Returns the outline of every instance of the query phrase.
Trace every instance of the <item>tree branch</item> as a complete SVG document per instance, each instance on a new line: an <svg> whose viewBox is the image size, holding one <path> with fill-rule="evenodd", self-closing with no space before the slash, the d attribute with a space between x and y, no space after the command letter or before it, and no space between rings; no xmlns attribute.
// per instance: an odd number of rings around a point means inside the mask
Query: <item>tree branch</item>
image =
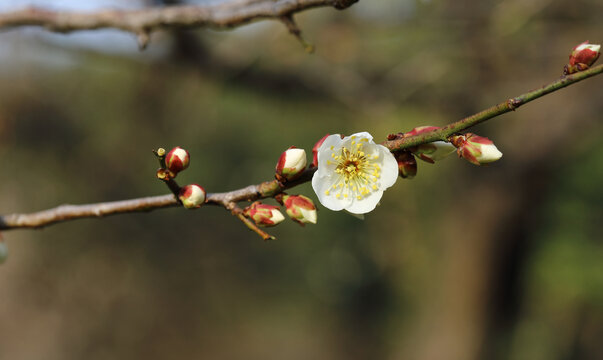
<svg viewBox="0 0 603 360"><path fill-rule="evenodd" d="M148 41L149 34L154 30L169 28L194 28L207 27L220 29L236 27L260 19L280 19L311 8L331 6L337 9L345 9L359 0L237 0L222 3L203 5L180 5L161 7L155 7L137 10L102 10L94 12L76 12L54 11L35 7L31 7L21 10L0 14L0 29L27 26L41 26L50 31L64 33L81 30L91 30L105 28L112 28L130 32L138 36L142 48Z"/></svg>
<svg viewBox="0 0 603 360"><path fill-rule="evenodd" d="M603 63L584 71L562 77L551 83L508 100L465 118L434 131L424 133L416 136L412 136L383 142L382 144L393 151L404 149L421 144L436 141L447 141L450 136L461 131L495 117L514 110L521 106L538 98L593 76L603 73Z"/></svg>
<svg viewBox="0 0 603 360"><path fill-rule="evenodd" d="M13 214L0 216L0 230L8 230L24 228L40 228L57 223L82 218L97 218L126 213L141 212L146 212L156 209L179 206L176 198L173 194L163 195L118 201L79 205L63 205L42 211L26 214ZM246 201L252 201L273 196L287 189L309 181L316 169L307 169L299 179L281 186L276 180L266 182L256 185L251 185L244 188L228 192L207 194L206 203L210 205L220 205L232 211L235 203Z"/></svg>
<svg viewBox="0 0 603 360"><path fill-rule="evenodd" d="M0 230L6 230L28 228L38 228L65 221L82 218L101 217L117 214L136 212L144 212L156 209L177 206L178 202L173 194L120 201L81 205L64 205L43 211L27 214L13 214L0 216ZM520 106L538 98L593 76L603 73L603 64L578 73L563 77L538 89L530 91L463 119L435 131L414 136L383 142L386 147L393 151L404 149L421 144L439 140L447 140L449 136L497 116L516 109ZM253 225L243 216L237 215L236 204L245 201L254 201L259 199L273 197L287 189L292 188L300 184L310 181L316 169L311 167L305 171L300 178L294 181L282 184L275 180L269 181L228 192L207 194L206 203L210 205L220 205L231 211L252 230L259 234L265 239L270 236Z"/></svg>

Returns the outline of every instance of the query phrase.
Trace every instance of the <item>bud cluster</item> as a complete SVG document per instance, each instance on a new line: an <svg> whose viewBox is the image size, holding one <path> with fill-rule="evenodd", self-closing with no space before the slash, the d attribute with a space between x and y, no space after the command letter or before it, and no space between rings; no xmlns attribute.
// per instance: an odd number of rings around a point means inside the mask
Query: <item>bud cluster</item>
<svg viewBox="0 0 603 360"><path fill-rule="evenodd" d="M157 171L157 178L165 182L172 192L183 206L188 209L195 209L200 207L206 202L206 192L204 188L197 184L190 184L183 187L179 187L174 178L182 171L188 168L190 161L190 156L187 150L178 146L166 153L165 149L161 148L153 152L158 158L161 166Z"/></svg>
<svg viewBox="0 0 603 360"><path fill-rule="evenodd" d="M446 157L456 151L459 156L476 165L486 164L500 159L502 154L490 139L470 133L463 135L454 135L449 138L449 142L443 141L438 141L417 145L401 151L393 152L398 164L399 176L403 178L413 178L417 172L417 163L415 157L429 163L434 163ZM388 140L399 139L423 134L441 129L435 126L422 126L405 133L392 134L388 136Z"/></svg>
<svg viewBox="0 0 603 360"><path fill-rule="evenodd" d="M316 224L317 220L317 210L312 200L305 196L301 195L288 195L286 194L275 197L285 208L286 214L294 221L301 225L308 223ZM279 206L268 205L256 200L251 205L244 209L243 214L253 220L257 226L268 227L277 225L282 222L285 218L280 210Z"/></svg>
<svg viewBox="0 0 603 360"><path fill-rule="evenodd" d="M398 164L399 176L406 179L410 179L416 176L417 170L417 163L416 158L432 164L445 158L454 152L456 148L448 142L442 141L435 141L410 147L408 150L396 151L393 154ZM408 132L388 135L388 140L401 139L409 137L416 136L438 130L441 127L431 126L423 126L414 128Z"/></svg>

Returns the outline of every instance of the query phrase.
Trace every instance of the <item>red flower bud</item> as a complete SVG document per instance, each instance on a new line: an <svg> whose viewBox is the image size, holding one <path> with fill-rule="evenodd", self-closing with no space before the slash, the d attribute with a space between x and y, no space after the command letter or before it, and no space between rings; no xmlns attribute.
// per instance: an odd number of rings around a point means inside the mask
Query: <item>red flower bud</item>
<svg viewBox="0 0 603 360"><path fill-rule="evenodd" d="M292 146L280 155L276 168L276 173L277 179L281 180L293 180L299 177L303 172L307 164L307 162L305 150L296 148Z"/></svg>
<svg viewBox="0 0 603 360"><path fill-rule="evenodd" d="M309 223L316 224L317 218L317 213L316 208L312 200L305 196L301 195L284 195L283 198L283 203L286 208L286 212L291 219L297 222L302 225L305 223Z"/></svg>
<svg viewBox="0 0 603 360"><path fill-rule="evenodd" d="M478 136L468 132L467 134L454 136L451 139L452 143L457 147L457 154L461 157L472 163L472 164L479 165L496 161L502 157L502 153L498 150L492 141L485 137Z"/></svg>
<svg viewBox="0 0 603 360"><path fill-rule="evenodd" d="M313 156L313 160L311 164L311 167L317 167L318 163L318 151L321 146L325 140L330 134L327 134L317 142L312 149Z"/></svg>
<svg viewBox="0 0 603 360"><path fill-rule="evenodd" d="M189 166L190 158L188 151L180 147L176 147L166 154L165 161L166 167L174 176L181 171L185 170Z"/></svg>
<svg viewBox="0 0 603 360"><path fill-rule="evenodd" d="M591 44L587 41L575 46L569 57L569 64L566 65L564 69L564 74L568 75L576 72L585 70L594 64L600 55L600 51L601 45Z"/></svg>
<svg viewBox="0 0 603 360"><path fill-rule="evenodd" d="M257 225L267 227L274 226L283 221L284 217L280 211L278 206L273 206L269 205L256 201L244 210L244 214L252 219Z"/></svg>
<svg viewBox="0 0 603 360"><path fill-rule="evenodd" d="M179 195L179 199L184 207L188 209L193 209L201 207L204 203L206 198L206 192L202 187L197 184L191 184L185 186L180 189Z"/></svg>

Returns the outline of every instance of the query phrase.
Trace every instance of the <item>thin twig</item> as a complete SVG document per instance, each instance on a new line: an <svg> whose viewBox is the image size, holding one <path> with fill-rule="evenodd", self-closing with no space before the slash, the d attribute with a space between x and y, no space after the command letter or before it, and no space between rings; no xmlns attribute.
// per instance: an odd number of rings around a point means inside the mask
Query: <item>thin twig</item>
<svg viewBox="0 0 603 360"><path fill-rule="evenodd" d="M603 63L584 71L563 77L546 85L505 101L482 111L441 128L441 129L413 136L383 142L382 144L392 151L400 150L421 144L440 140L445 141L452 135L473 126L492 118L514 110L525 104L543 96L596 75L603 73Z"/></svg>
<svg viewBox="0 0 603 360"><path fill-rule="evenodd" d="M200 5L179 5L160 7L153 7L137 10L101 10L93 12L78 12L56 11L35 7L0 14L0 28L10 28L28 26L38 26L43 27L50 31L64 33L81 30L91 30L105 28L113 28L133 33L138 37L140 47L144 48L149 40L149 35L152 31L169 28L233 28L260 19L279 19L312 8L328 6L343 10L359 0L235 0L219 3Z"/></svg>
<svg viewBox="0 0 603 360"><path fill-rule="evenodd" d="M173 194L120 201L82 205L64 205L54 208L38 212L26 214L13 214L0 216L0 230L5 230L29 228L38 228L65 221L82 218L99 217L124 213L148 211L155 209L175 206L179 204ZM413 146L438 140L445 140L451 135L499 115L516 109L520 106L533 100L590 77L603 73L603 64L587 70L564 77L540 88L515 97L495 106L446 126L439 130L415 136L389 141L381 143L393 151L403 149ZM208 194L206 204L223 206L232 211L234 204L244 201L252 201L264 198L273 197L285 190L311 180L316 168L306 170L300 178L292 182L281 184L274 180L228 192Z"/></svg>
<svg viewBox="0 0 603 360"><path fill-rule="evenodd" d="M249 229L253 231L261 237L265 241L270 240L274 240L277 239L273 236L265 232L261 229L252 221L246 217L241 213L237 213L236 215Z"/></svg>

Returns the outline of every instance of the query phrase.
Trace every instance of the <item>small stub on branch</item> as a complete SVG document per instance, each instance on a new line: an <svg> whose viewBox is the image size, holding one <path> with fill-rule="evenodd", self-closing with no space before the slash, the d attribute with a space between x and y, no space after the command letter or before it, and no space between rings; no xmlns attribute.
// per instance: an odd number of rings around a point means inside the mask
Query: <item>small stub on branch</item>
<svg viewBox="0 0 603 360"><path fill-rule="evenodd" d="M301 30L298 26L294 19L292 14L288 14L280 18L287 28L291 34L295 36L296 38L304 48L307 53L312 53L316 50L314 46L306 41L301 34Z"/></svg>
<svg viewBox="0 0 603 360"><path fill-rule="evenodd" d="M144 29L136 33L138 46L140 51L142 51L146 49L150 41L150 33L148 29Z"/></svg>

